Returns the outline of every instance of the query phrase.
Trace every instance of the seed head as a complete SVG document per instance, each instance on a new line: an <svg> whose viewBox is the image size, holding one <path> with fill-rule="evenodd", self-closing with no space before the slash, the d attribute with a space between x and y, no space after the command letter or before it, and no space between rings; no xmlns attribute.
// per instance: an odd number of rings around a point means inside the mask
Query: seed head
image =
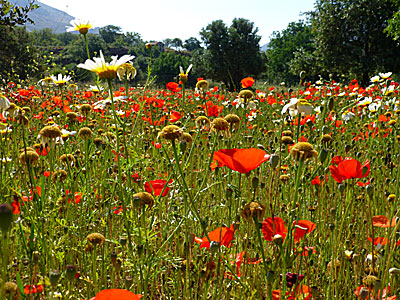
<svg viewBox="0 0 400 300"><path fill-rule="evenodd" d="M83 127L79 130L78 135L79 137L86 140L90 138L91 138L91 137L93 133L91 129L87 127Z"/></svg>
<svg viewBox="0 0 400 300"><path fill-rule="evenodd" d="M150 193L146 192L140 192L133 195L132 206L137 206L142 207L145 205L147 205L150 209L154 204L154 198Z"/></svg>
<svg viewBox="0 0 400 300"><path fill-rule="evenodd" d="M187 143L187 144L191 144L193 141L193 137L188 133L184 132L181 137L181 140Z"/></svg>
<svg viewBox="0 0 400 300"><path fill-rule="evenodd" d="M208 89L209 85L208 81L204 80L201 80L196 83L196 88L199 90L203 90L203 91Z"/></svg>
<svg viewBox="0 0 400 300"><path fill-rule="evenodd" d="M88 241L94 245L100 245L104 243L105 239L104 235L103 235L100 233L90 233L86 238Z"/></svg>
<svg viewBox="0 0 400 300"><path fill-rule="evenodd" d="M244 99L246 101L254 97L254 93L252 91L245 89L239 92L239 98Z"/></svg>
<svg viewBox="0 0 400 300"><path fill-rule="evenodd" d="M183 130L177 126L175 125L167 125L169 126L165 126L160 132L159 131L158 138L163 138L167 140L173 140L178 139L182 136L183 132Z"/></svg>
<svg viewBox="0 0 400 300"><path fill-rule="evenodd" d="M250 222L254 217L259 220L263 219L265 212L265 206L258 202L254 201L245 205L241 213L242 218L243 218Z"/></svg>
<svg viewBox="0 0 400 300"><path fill-rule="evenodd" d="M229 114L223 118L230 124L231 128L237 131L239 128L240 122L240 118L235 114Z"/></svg>
<svg viewBox="0 0 400 300"><path fill-rule="evenodd" d="M83 115L87 115L91 112L92 108L89 104L82 104L79 109L80 111Z"/></svg>
<svg viewBox="0 0 400 300"><path fill-rule="evenodd" d="M212 130L217 132L222 131L228 131L230 127L229 123L224 119L222 118L216 118L212 121L211 126Z"/></svg>
<svg viewBox="0 0 400 300"><path fill-rule="evenodd" d="M310 143L306 142L299 142L293 146L290 153L294 159L294 160L298 161L302 161L313 158L317 158L318 154L318 152L314 150L313 146Z"/></svg>
<svg viewBox="0 0 400 300"><path fill-rule="evenodd" d="M33 150L29 150L29 152L27 147L27 151L21 152L20 156L19 157L20 163L24 166L28 165L32 167L34 167L37 165L39 158L39 156L36 151L31 148Z"/></svg>

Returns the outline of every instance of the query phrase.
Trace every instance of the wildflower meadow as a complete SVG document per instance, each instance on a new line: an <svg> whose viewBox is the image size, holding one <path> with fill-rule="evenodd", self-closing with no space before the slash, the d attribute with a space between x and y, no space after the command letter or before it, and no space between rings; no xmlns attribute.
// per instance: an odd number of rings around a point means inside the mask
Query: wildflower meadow
<svg viewBox="0 0 400 300"><path fill-rule="evenodd" d="M0 104L1 131L0 150L1 165L0 178L0 299L274 299L397 299L400 294L400 232L397 209L400 185L398 118L400 114L399 84L391 78L392 73L380 73L370 79L369 85L363 86L355 80L340 83L329 77L310 82L302 72L297 86L267 85L248 77L241 79L241 86L231 92L225 85L199 77L195 88L188 88L192 65L181 66L168 84L158 88L153 84L152 63L148 65L146 81L140 85L135 80L134 55L104 56L102 51L93 58L87 50L88 58L76 67L90 72L91 82L82 83L65 74L52 74L39 80L5 81L1 85ZM73 28L83 36L84 46L88 49L87 33L91 24L75 22ZM151 53L157 45L148 43L145 50Z"/></svg>

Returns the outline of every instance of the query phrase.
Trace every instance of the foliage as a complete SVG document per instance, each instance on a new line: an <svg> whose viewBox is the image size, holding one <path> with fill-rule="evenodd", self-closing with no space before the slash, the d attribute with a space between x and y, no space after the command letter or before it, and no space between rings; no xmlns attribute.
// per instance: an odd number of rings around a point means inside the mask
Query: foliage
<svg viewBox="0 0 400 300"><path fill-rule="evenodd" d="M220 20L214 21L200 32L201 37L206 47L206 52L208 68L210 73L206 75L215 80L222 81L232 90L238 88L241 79L249 75L257 76L263 70L259 44L260 36L257 35L258 29L254 27L254 23L242 18L235 18L229 28Z"/></svg>
<svg viewBox="0 0 400 300"><path fill-rule="evenodd" d="M6 26L11 27L17 25L22 25L28 22L33 22L28 15L29 12L39 7L35 4L35 0L28 2L28 6L17 6L13 4L6 0L0 0L0 26Z"/></svg>
<svg viewBox="0 0 400 300"><path fill-rule="evenodd" d="M161 53L159 57L154 60L153 67L153 75L157 76L156 81L159 85L165 86L165 84L171 81L176 81L179 74L179 67L182 66L185 70L189 65L189 57L178 52L171 51L169 52L165 52ZM193 75L192 78L189 84L193 84Z"/></svg>
<svg viewBox="0 0 400 300"><path fill-rule="evenodd" d="M7 78L10 80L21 79L25 79L36 74L38 70L37 67L37 57L35 49L33 45L33 41L30 35L26 30L25 27L21 27L11 28L7 26L0 26L0 38L2 46L0 48L0 74L3 78Z"/></svg>
<svg viewBox="0 0 400 300"><path fill-rule="evenodd" d="M395 5L396 8L397 6L397 10L394 14L391 19L388 20L388 25L385 30L386 33L395 40L396 40L397 42L400 37L400 1L398 0L392 0Z"/></svg>
<svg viewBox="0 0 400 300"><path fill-rule="evenodd" d="M306 23L303 21L289 23L286 29L285 29L280 32L274 32L270 38L266 52L267 58L267 75L270 82L284 82L292 85L297 83L299 79L299 73L298 68L292 67L291 69L291 65L298 66L300 65L301 70L305 70L309 74L309 68L313 66L313 64L304 64L297 61L306 54L312 52L315 48L313 41L313 36L311 30L311 25Z"/></svg>
<svg viewBox="0 0 400 300"><path fill-rule="evenodd" d="M391 1L383 0L368 0L344 1L318 0L315 6L316 10L311 14L312 18L312 25L317 47L316 55L321 58L323 70L325 72L343 74L349 76L357 76L364 84L368 82L371 75L378 71L389 70L399 74L400 68L400 57L398 54L400 50L399 44L387 37L384 31L387 26L387 22L399 8Z"/></svg>

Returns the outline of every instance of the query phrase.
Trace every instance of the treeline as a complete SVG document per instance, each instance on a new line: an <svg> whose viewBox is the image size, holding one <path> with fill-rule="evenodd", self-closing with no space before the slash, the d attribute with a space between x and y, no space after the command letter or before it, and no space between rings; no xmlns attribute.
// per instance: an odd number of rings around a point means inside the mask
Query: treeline
<svg viewBox="0 0 400 300"><path fill-rule="evenodd" d="M186 67L193 64L189 85L193 86L198 76L224 83L231 90L240 88L240 80L247 76L253 76L261 82L276 83L284 82L288 85L296 85L299 80L299 73L304 71L308 79L318 79L320 75L325 78L332 77L339 80L357 79L366 85L370 77L378 72L392 71L396 77L400 75L400 48L398 40L400 29L399 14L400 2L396 0L341 0L317 0L313 11L307 13L305 20L289 23L286 29L272 34L266 51L261 52L259 43L261 38L253 22L239 18L233 20L229 27L221 20L214 21L201 30L200 35L201 40L192 37L184 41L178 38L165 39L154 44L150 55L145 43L156 41L144 41L139 33L131 32L123 33L120 27L109 25L99 29L99 34L87 34L90 56L96 56L101 49L106 56L128 54L135 55L134 65L138 73L135 80L142 83L147 77L148 64L152 63L152 75L156 75L156 84L161 85L177 79L179 66ZM55 35L50 29L28 32L23 28L0 23L0 39L4 47L0 47L0 74L3 78L14 79L39 78L57 73L68 73L74 76L75 81L91 80L90 73L75 67L87 59L87 55L82 35L67 32Z"/></svg>

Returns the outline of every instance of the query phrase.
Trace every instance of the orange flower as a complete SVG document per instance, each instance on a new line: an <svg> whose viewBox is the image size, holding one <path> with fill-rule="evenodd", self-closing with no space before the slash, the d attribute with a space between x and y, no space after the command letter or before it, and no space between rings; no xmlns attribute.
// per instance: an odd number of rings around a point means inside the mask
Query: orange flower
<svg viewBox="0 0 400 300"><path fill-rule="evenodd" d="M227 227L220 227L216 229L209 233L208 234L209 239L208 240L207 236L202 238L195 237L195 242L201 244L199 248L205 248L209 249L210 247L210 242L215 241L219 243L221 245L223 245L229 248L231 247L234 233L236 230L234 229L234 225L232 224L229 228Z"/></svg>
<svg viewBox="0 0 400 300"><path fill-rule="evenodd" d="M231 169L240 173L247 173L256 168L266 161L270 160L270 155L264 151L260 149L254 148L250 148L246 149L221 149L216 152L215 151L212 159L218 161L219 167L226 166Z"/></svg>
<svg viewBox="0 0 400 300"><path fill-rule="evenodd" d="M391 223L386 216L381 215L377 215L372 218L372 222L373 226L377 227L386 228L391 227L395 227L397 222L396 223L396 218L392 218Z"/></svg>
<svg viewBox="0 0 400 300"><path fill-rule="evenodd" d="M139 300L144 296L136 294L135 294L127 290L121 289L105 289L107 290L103 290L96 294L97 295L89 300L109 300L113 299L124 300Z"/></svg>
<svg viewBox="0 0 400 300"><path fill-rule="evenodd" d="M245 88L252 87L255 81L252 77L247 77L243 79L242 78L241 83L242 87Z"/></svg>

